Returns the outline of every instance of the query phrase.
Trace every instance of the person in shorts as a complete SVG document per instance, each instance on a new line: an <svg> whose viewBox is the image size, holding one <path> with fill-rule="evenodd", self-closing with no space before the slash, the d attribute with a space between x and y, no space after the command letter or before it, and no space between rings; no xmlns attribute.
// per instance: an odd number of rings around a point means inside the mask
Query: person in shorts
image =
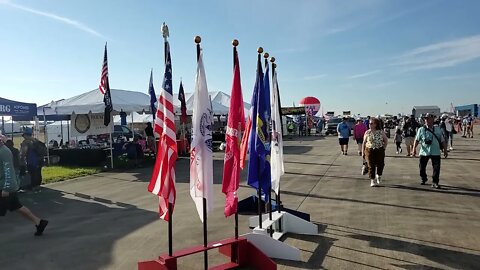
<svg viewBox="0 0 480 270"><path fill-rule="evenodd" d="M39 236L42 235L48 223L48 221L37 217L26 207L22 205L17 194L18 186L16 175L13 163L13 156L10 150L4 145L7 139L4 135L0 135L0 218L6 215L7 211L20 213L24 217L34 223L36 228L35 236Z"/></svg>
<svg viewBox="0 0 480 270"><path fill-rule="evenodd" d="M409 117L411 118L407 119L403 127L403 135L406 146L406 152L407 152L406 156L408 157L412 156L413 148L414 143L416 134L416 123L414 117Z"/></svg>
<svg viewBox="0 0 480 270"><path fill-rule="evenodd" d="M351 133L351 129L347 123L348 118L347 117L343 117L342 122L337 125L337 130L339 141L339 142L341 149L343 155L347 155L349 139Z"/></svg>
<svg viewBox="0 0 480 270"><path fill-rule="evenodd" d="M361 157L362 153L362 147L364 135L365 133L368 129L365 125L361 118L357 118L356 121L356 123L353 130L353 136L358 146L358 153Z"/></svg>

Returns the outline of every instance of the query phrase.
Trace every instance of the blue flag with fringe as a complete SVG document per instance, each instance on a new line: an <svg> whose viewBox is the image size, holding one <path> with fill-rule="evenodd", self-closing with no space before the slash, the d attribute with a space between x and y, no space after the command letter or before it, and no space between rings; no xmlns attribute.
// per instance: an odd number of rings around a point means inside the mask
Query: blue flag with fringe
<svg viewBox="0 0 480 270"><path fill-rule="evenodd" d="M265 200L268 200L270 192L271 186L269 156L269 143L270 145L268 130L269 123L267 121L267 106L265 94L264 76L260 59L259 56L257 64L257 73L255 86L252 101L252 128L250 134L250 148L249 163L247 180L247 184L257 189L260 187L265 195Z"/></svg>

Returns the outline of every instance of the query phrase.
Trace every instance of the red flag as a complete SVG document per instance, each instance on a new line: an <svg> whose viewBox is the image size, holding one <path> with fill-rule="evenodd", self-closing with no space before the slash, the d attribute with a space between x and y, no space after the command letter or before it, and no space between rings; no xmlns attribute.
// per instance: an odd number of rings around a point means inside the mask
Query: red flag
<svg viewBox="0 0 480 270"><path fill-rule="evenodd" d="M175 164L177 156L176 134L174 120L174 112L172 86L172 76L170 52L168 42L165 42L166 49L165 52L166 55L164 79L158 103L155 121L154 129L156 133L160 134L160 140L157 148L157 156L152 176L148 188L149 191L159 196L159 210L160 218L168 221L171 214L168 210L168 202L174 204L176 199L175 180Z"/></svg>
<svg viewBox="0 0 480 270"><path fill-rule="evenodd" d="M240 168L243 170L245 167L246 156L248 151L249 139L252 125L251 112L250 110L246 125L243 135L241 143L240 162Z"/></svg>
<svg viewBox="0 0 480 270"><path fill-rule="evenodd" d="M230 106L228 116L226 136L226 146L224 162L224 166L222 186L222 191L226 196L226 202L224 212L226 217L233 215L237 212L238 199L236 193L239 187L240 179L240 134L245 128L245 123L243 99L240 76L240 70L237 52L235 51L235 61Z"/></svg>

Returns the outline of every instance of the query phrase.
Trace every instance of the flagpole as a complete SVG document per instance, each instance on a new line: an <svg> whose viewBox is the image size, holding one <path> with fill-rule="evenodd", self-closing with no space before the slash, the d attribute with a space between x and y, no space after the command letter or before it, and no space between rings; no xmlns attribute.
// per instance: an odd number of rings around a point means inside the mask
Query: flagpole
<svg viewBox="0 0 480 270"><path fill-rule="evenodd" d="M269 217L270 222L272 219L272 202L271 193L271 189L268 191L269 195L268 205ZM264 53L264 58L265 69L267 69L269 63L268 62L269 55L268 53ZM270 236L272 237L273 235L272 224L269 229L270 229ZM270 129L269 127L270 125L271 127L270 122L267 127L267 132L270 133ZM270 89L265 89L265 91L270 91ZM273 81L272 82L273 84ZM271 141L270 142L271 144Z"/></svg>
<svg viewBox="0 0 480 270"><path fill-rule="evenodd" d="M258 212L259 224L259 228L262 229L262 215L261 190L262 192L260 181L261 183L261 180L259 176L258 183L257 195L258 197ZM261 54L263 53L263 49L264 48L260 47L257 49L258 55L258 59L257 59L260 64L261 61ZM251 117L255 117L257 116L253 116ZM260 67L258 68L261 68L261 64ZM254 102L256 102L255 100Z"/></svg>
<svg viewBox="0 0 480 270"><path fill-rule="evenodd" d="M284 128L283 121L281 107L280 93L279 92L278 83L277 85L277 90L278 106L279 104L278 108L280 117L281 127L282 133L282 137L284 133L285 135L284 131L283 126ZM275 70L276 70L276 63L274 63L276 59L274 58L276 57L271 57L272 67L272 78L273 78Z"/></svg>
<svg viewBox="0 0 480 270"><path fill-rule="evenodd" d="M235 71L235 65L238 64L237 59L237 47L239 44L238 40L236 39L235 38L232 42L233 48L233 63L234 73ZM237 211L235 213L235 239L238 239L238 208Z"/></svg>
<svg viewBox="0 0 480 270"><path fill-rule="evenodd" d="M279 103L279 105L277 109L279 110L280 118L281 122L282 134L283 137L283 121L281 112L280 95L278 87L278 84L276 89L277 91L278 105ZM272 67L272 80L275 85L276 81L273 80L276 80L276 68L275 57L271 57ZM277 210L278 213L281 213L280 188L280 183L278 183L278 194L276 194L276 198ZM282 222L279 222L279 230L281 233L282 229Z"/></svg>
<svg viewBox="0 0 480 270"><path fill-rule="evenodd" d="M173 256L173 205L170 201L170 199L169 198L168 207L168 238L169 252L169 256ZM164 63L166 66L168 55L167 56L168 51L167 50L169 33L168 27L164 22L161 29L163 38L164 38ZM157 143L155 143L156 147L157 150L158 148Z"/></svg>
<svg viewBox="0 0 480 270"><path fill-rule="evenodd" d="M169 214L168 223L168 236L169 252L169 256L172 256L173 254L173 246L172 231L173 215L172 210L173 212L173 206L171 202L169 202L168 205L168 216Z"/></svg>
<svg viewBox="0 0 480 270"><path fill-rule="evenodd" d="M203 229L204 243L204 247L207 247L208 243L207 232L207 202L205 197L202 198L203 204ZM201 41L201 37L200 36L196 36L194 40L196 44L197 60L198 63L200 55L201 50L200 45ZM204 252L204 269L207 270L208 268L208 252L206 249Z"/></svg>

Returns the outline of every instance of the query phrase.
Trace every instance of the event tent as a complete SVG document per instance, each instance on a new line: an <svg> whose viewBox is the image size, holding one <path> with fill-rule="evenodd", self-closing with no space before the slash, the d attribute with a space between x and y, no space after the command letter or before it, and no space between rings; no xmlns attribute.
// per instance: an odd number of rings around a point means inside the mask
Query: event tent
<svg viewBox="0 0 480 270"><path fill-rule="evenodd" d="M32 103L26 103L5 99L0 97L0 116L11 116L15 120L19 120L28 121L33 119L37 114L36 104Z"/></svg>
<svg viewBox="0 0 480 270"><path fill-rule="evenodd" d="M212 101L213 113L216 115L223 115L228 114L230 105L231 96L221 91L214 91L209 93ZM187 110L187 115L191 115L193 112L194 93L185 93L186 104ZM176 114L180 114L180 101L175 97L174 103ZM245 102L244 101L245 115L248 115L248 111L251 107L249 103Z"/></svg>
<svg viewBox="0 0 480 270"><path fill-rule="evenodd" d="M153 119L152 114L148 114L144 113L141 114L136 112L133 112L126 116L126 121L129 122L138 123L142 123L153 122ZM120 115L115 115L114 118L114 122L115 124L119 124L121 123L121 119ZM133 115L133 122L132 119L132 113Z"/></svg>
<svg viewBox="0 0 480 270"><path fill-rule="evenodd" d="M77 114L98 113L103 113L105 108L103 100L104 95L103 95L98 88L70 98L52 102L38 108L38 112L39 118L43 118L43 110L45 107L45 115L48 115L47 120L49 117L66 115L70 116L73 113ZM112 102L113 106L113 113L118 115L121 111L128 112L150 112L150 96L141 92L115 89L111 89Z"/></svg>
<svg viewBox="0 0 480 270"><path fill-rule="evenodd" d="M11 119L1 124L3 125L4 123L3 131L6 133L4 134L17 133L22 132L22 125L18 122L14 121Z"/></svg>

